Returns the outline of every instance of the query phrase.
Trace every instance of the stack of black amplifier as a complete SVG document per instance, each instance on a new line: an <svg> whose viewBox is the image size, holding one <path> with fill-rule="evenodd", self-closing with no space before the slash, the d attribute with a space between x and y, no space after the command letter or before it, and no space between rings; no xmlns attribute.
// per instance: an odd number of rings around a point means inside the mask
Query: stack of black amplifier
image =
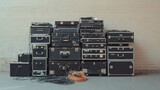
<svg viewBox="0 0 160 90"><path fill-rule="evenodd" d="M134 50L133 46L134 40L134 33L129 31L124 30L118 31L120 30L109 30L105 35L103 20L98 20L97 18L89 17L83 17L78 21L55 21L55 25L54 27L49 23L32 23L30 29L30 54L23 53L18 55L18 62L10 62L10 76L20 76L24 77L29 76L65 76L69 73L73 71L78 71L82 70L86 75L91 76L134 76Z"/></svg>
<svg viewBox="0 0 160 90"><path fill-rule="evenodd" d="M80 69L81 51L79 39L78 27L79 23L78 21L56 21L55 23L55 27L54 31L51 36L51 47L49 47L49 75L52 76L62 76L67 75L68 72L69 74L69 71L79 71Z"/></svg>
<svg viewBox="0 0 160 90"><path fill-rule="evenodd" d="M103 21L104 20L97 20L96 18L90 17L82 17L80 20L80 25L79 29L81 38L82 48L82 61L81 65L82 71L88 75L96 75L100 76L105 75L107 74L106 67L107 63L106 58L106 39L104 34Z"/></svg>
<svg viewBox="0 0 160 90"><path fill-rule="evenodd" d="M134 61L133 63L134 57L134 53L133 49L134 50L133 46L134 38L134 33L126 30L120 30L122 31L116 30L111 30L106 33L108 46L107 45L108 49L107 47L108 53L107 55L108 59L108 75L111 76L116 76L116 75L121 76L128 75L126 76L133 75L134 75Z"/></svg>
<svg viewBox="0 0 160 90"><path fill-rule="evenodd" d="M50 35L52 32L53 28L51 24L49 23L32 23L30 30L30 35L31 39L30 37L31 42L30 40L31 45L32 57L32 76L47 76L47 68L48 52L48 47L50 43Z"/></svg>
<svg viewBox="0 0 160 90"><path fill-rule="evenodd" d="M48 52L48 47L50 43L50 35L53 30L53 28L51 24L50 23L46 23L34 22L36 23L32 23L30 29L30 34L29 38L30 42L30 51L29 55L28 53L19 54L18 57L18 62L14 62L10 63L10 75L13 76L47 76L47 68Z"/></svg>
<svg viewBox="0 0 160 90"><path fill-rule="evenodd" d="M31 55L26 53L22 53L24 54L19 54L18 57L18 62L11 62L10 65L10 76L17 77L27 77L32 75L32 74L31 70L32 72L31 66L32 68L31 63Z"/></svg>

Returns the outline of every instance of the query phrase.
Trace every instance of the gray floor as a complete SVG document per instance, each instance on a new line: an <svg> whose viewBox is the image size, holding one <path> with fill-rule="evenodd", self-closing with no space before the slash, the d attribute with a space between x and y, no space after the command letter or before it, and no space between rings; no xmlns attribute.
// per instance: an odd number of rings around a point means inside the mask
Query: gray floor
<svg viewBox="0 0 160 90"><path fill-rule="evenodd" d="M67 85L63 85L51 83L42 83L32 80L15 80L15 78L11 78L7 72L0 72L0 90L160 90L160 73L157 73L145 75L138 75L134 77L89 77L87 82L81 83L76 83Z"/></svg>

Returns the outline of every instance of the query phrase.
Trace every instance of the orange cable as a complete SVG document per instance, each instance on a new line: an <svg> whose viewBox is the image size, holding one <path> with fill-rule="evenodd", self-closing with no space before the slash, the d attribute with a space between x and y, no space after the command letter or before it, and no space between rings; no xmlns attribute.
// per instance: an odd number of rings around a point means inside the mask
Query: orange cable
<svg viewBox="0 0 160 90"><path fill-rule="evenodd" d="M78 82L85 82L87 79L86 75L81 71L74 71L74 72L68 75L67 78L73 81Z"/></svg>

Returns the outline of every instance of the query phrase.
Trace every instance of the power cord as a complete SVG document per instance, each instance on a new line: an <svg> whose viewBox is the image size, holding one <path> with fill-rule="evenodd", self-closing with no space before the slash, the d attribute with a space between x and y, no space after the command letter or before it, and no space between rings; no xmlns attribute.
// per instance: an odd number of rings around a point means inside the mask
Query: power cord
<svg viewBox="0 0 160 90"><path fill-rule="evenodd" d="M68 74L67 78L72 81L77 82L83 82L87 81L87 76L81 71L73 71L69 74Z"/></svg>

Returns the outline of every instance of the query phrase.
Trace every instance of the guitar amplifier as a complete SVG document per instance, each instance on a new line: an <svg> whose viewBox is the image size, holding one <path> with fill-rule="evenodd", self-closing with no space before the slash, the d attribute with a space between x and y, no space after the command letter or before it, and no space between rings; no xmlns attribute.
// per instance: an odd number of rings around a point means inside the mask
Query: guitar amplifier
<svg viewBox="0 0 160 90"><path fill-rule="evenodd" d="M96 18L92 17L81 17L80 20L81 24L80 22L80 29L103 29L104 25L103 24L103 20L97 20Z"/></svg>
<svg viewBox="0 0 160 90"><path fill-rule="evenodd" d="M39 45L32 45L32 50L33 48L32 53L32 58L47 58L48 56L48 46L46 45L41 44Z"/></svg>
<svg viewBox="0 0 160 90"><path fill-rule="evenodd" d="M55 21L55 28L77 28L79 24L79 22L77 21Z"/></svg>
<svg viewBox="0 0 160 90"><path fill-rule="evenodd" d="M105 61L93 61L89 60L91 61L82 61L81 66L82 70L86 75L91 76L106 76L107 74L107 62Z"/></svg>
<svg viewBox="0 0 160 90"><path fill-rule="evenodd" d="M88 49L82 49L82 60L106 60L106 52L107 54L106 49L99 49L91 48L93 49L90 48Z"/></svg>
<svg viewBox="0 0 160 90"><path fill-rule="evenodd" d="M31 76L31 72L32 74L31 69L31 64L28 62L11 62L10 65L10 76L13 77L27 77Z"/></svg>
<svg viewBox="0 0 160 90"><path fill-rule="evenodd" d="M32 76L47 76L47 59L33 59L32 62Z"/></svg>
<svg viewBox="0 0 160 90"><path fill-rule="evenodd" d="M106 48L107 44L106 46L106 43L97 44L99 43L96 44L92 43L93 44L89 44L85 43L86 44L82 44L82 48L87 49L91 48L95 48L99 49L97 48L102 49Z"/></svg>
<svg viewBox="0 0 160 90"><path fill-rule="evenodd" d="M88 22L93 23L95 18L93 17L81 17L80 20L81 23Z"/></svg>
<svg viewBox="0 0 160 90"><path fill-rule="evenodd" d="M80 29L103 29L104 26L103 23L99 22L101 23L80 23Z"/></svg>
<svg viewBox="0 0 160 90"><path fill-rule="evenodd" d="M68 71L79 71L80 69L80 61L49 61L49 75L52 76L68 76L66 75L70 72Z"/></svg>
<svg viewBox="0 0 160 90"><path fill-rule="evenodd" d="M91 54L82 54L82 60L106 60L106 54L99 54L95 53L97 54L89 53Z"/></svg>
<svg viewBox="0 0 160 90"><path fill-rule="evenodd" d="M51 24L47 22L32 22L31 25L36 27L37 26L48 26L52 27L52 24Z"/></svg>
<svg viewBox="0 0 160 90"><path fill-rule="evenodd" d="M82 49L82 54L106 54L106 49L99 49L91 48L93 49L89 48L91 49Z"/></svg>
<svg viewBox="0 0 160 90"><path fill-rule="evenodd" d="M55 47L75 47L80 46L80 41L79 34L77 33L54 33L50 36L52 36L52 41L51 45Z"/></svg>
<svg viewBox="0 0 160 90"><path fill-rule="evenodd" d="M134 59L133 54L133 52L118 52L120 53L114 52L108 52L108 60L131 60L129 59L133 60Z"/></svg>
<svg viewBox="0 0 160 90"><path fill-rule="evenodd" d="M55 28L54 33L78 33L79 31L79 27L78 29L79 23L78 21L55 21Z"/></svg>
<svg viewBox="0 0 160 90"><path fill-rule="evenodd" d="M79 29L77 28L55 28L54 31L54 33L78 33L79 31Z"/></svg>
<svg viewBox="0 0 160 90"><path fill-rule="evenodd" d="M106 39L104 38L81 38L81 43L90 43L93 44L91 43L96 44L106 43Z"/></svg>
<svg viewBox="0 0 160 90"><path fill-rule="evenodd" d="M133 52L133 46L108 46L108 52Z"/></svg>
<svg viewBox="0 0 160 90"><path fill-rule="evenodd" d="M105 35L102 33L82 33L80 34L81 38L105 38Z"/></svg>
<svg viewBox="0 0 160 90"><path fill-rule="evenodd" d="M110 61L112 62L108 62L108 75L111 76L133 76L134 74L134 65L132 61L122 61L124 62L120 61Z"/></svg>
<svg viewBox="0 0 160 90"><path fill-rule="evenodd" d="M80 33L82 34L83 33L89 33L90 34L95 33L99 33L103 34L104 30L105 29L80 29Z"/></svg>
<svg viewBox="0 0 160 90"><path fill-rule="evenodd" d="M81 17L80 20L81 23L98 23L96 22L100 23L103 23L103 20L98 20L98 18L92 17Z"/></svg>
<svg viewBox="0 0 160 90"><path fill-rule="evenodd" d="M109 35L108 39L108 43L133 43L134 42L133 37L110 37Z"/></svg>
<svg viewBox="0 0 160 90"><path fill-rule="evenodd" d="M109 30L111 31L107 31L106 35L107 33L107 36L123 37L127 37L134 36L134 33L130 31L126 30Z"/></svg>
<svg viewBox="0 0 160 90"><path fill-rule="evenodd" d="M134 33L129 31L124 30L126 31L122 30L124 31L120 31L118 30L116 31L112 30L114 31L109 31L105 34L107 34L107 39L108 43L133 43L134 41Z"/></svg>
<svg viewBox="0 0 160 90"><path fill-rule="evenodd" d="M111 43L107 43L108 46L118 46L116 47L121 46L132 46L132 44L130 43L124 43L126 44L122 43L113 43L115 44Z"/></svg>
<svg viewBox="0 0 160 90"><path fill-rule="evenodd" d="M50 44L50 35L45 34L47 35L43 34L40 34L42 35L38 34L34 35L36 34L32 35L31 36L31 41L30 41L33 45L33 43L36 44Z"/></svg>
<svg viewBox="0 0 160 90"><path fill-rule="evenodd" d="M32 23L31 28L30 26L30 31L31 35L34 34L45 34L49 35L53 32L53 28L51 24L49 23L33 22L35 23Z"/></svg>
<svg viewBox="0 0 160 90"><path fill-rule="evenodd" d="M50 47L49 50L49 60L51 61L54 60L52 61L59 60L81 60L81 48L79 47Z"/></svg>
<svg viewBox="0 0 160 90"><path fill-rule="evenodd" d="M29 62L30 63L31 62L31 58L32 58L31 54L21 53L23 54L19 54L18 57L18 62Z"/></svg>

